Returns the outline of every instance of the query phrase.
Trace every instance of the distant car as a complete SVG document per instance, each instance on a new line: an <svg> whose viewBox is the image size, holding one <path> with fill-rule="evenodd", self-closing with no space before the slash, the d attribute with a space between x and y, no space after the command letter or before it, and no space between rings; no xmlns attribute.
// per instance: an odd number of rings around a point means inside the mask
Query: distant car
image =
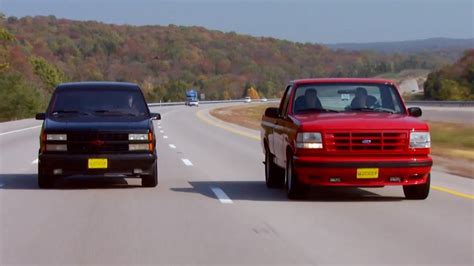
<svg viewBox="0 0 474 266"><path fill-rule="evenodd" d="M38 169L38 184L40 188L47 188L52 187L56 179L71 176L81 176L124 177L141 178L143 187L155 187L158 183L156 140L152 120L157 120L162 117L157 113L150 113L141 90L137 85L130 83L108 82L78 82L61 84L55 89L46 112L36 114L36 119L44 120L40 137L40 143Z"/></svg>
<svg viewBox="0 0 474 266"><path fill-rule="evenodd" d="M200 107L199 106L199 101L197 100L192 100L188 102L187 101L186 105L191 107L192 106Z"/></svg>
<svg viewBox="0 0 474 266"><path fill-rule="evenodd" d="M423 111L417 107L406 107L393 81L374 79L341 79L309 79L292 81L288 85L278 108L267 108L262 119L261 142L265 158L265 177L267 186L271 188L286 187L287 195L289 199L303 197L310 186L371 187L402 186L406 199L427 199L430 189L430 173L433 162L430 156L431 139L428 124L419 119Z"/></svg>
<svg viewBox="0 0 474 266"><path fill-rule="evenodd" d="M267 102L269 100L267 98L263 98L259 101L263 102Z"/></svg>
<svg viewBox="0 0 474 266"><path fill-rule="evenodd" d="M249 97L245 97L244 100L245 103L251 103L252 101L253 100Z"/></svg>

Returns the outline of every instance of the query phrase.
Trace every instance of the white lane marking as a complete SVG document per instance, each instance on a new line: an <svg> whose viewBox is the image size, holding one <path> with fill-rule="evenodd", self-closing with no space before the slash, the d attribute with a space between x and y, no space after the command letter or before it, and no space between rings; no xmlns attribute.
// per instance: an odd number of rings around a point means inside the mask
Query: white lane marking
<svg viewBox="0 0 474 266"><path fill-rule="evenodd" d="M176 149L176 146L173 144L169 144L169 147L173 149Z"/></svg>
<svg viewBox="0 0 474 266"><path fill-rule="evenodd" d="M160 126L157 127L160 129L162 129L162 127Z"/></svg>
<svg viewBox="0 0 474 266"><path fill-rule="evenodd" d="M164 130L160 130L160 133L164 133Z"/></svg>
<svg viewBox="0 0 474 266"><path fill-rule="evenodd" d="M216 196L219 200L221 203L226 204L232 204L233 202L226 194L223 190L218 187L211 187L211 189Z"/></svg>
<svg viewBox="0 0 474 266"><path fill-rule="evenodd" d="M40 125L38 126L30 127L16 130L0 133L0 136L6 135L19 132L28 130L32 129L39 128L42 126Z"/></svg>
<svg viewBox="0 0 474 266"><path fill-rule="evenodd" d="M32 164L38 164L38 159L36 159L32 161Z"/></svg>
<svg viewBox="0 0 474 266"><path fill-rule="evenodd" d="M193 166L192 162L188 159L181 159L186 166Z"/></svg>
<svg viewBox="0 0 474 266"><path fill-rule="evenodd" d="M168 139L168 136L164 135L166 136L163 136L164 139Z"/></svg>

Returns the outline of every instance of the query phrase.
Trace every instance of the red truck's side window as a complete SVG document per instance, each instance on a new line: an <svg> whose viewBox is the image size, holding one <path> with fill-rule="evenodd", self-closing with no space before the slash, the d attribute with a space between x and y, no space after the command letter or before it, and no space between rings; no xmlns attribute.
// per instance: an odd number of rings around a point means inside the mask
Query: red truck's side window
<svg viewBox="0 0 474 266"><path fill-rule="evenodd" d="M279 111L280 116L286 116L288 112L289 100L290 100L291 92L292 85L288 85L286 89L282 100L280 104Z"/></svg>

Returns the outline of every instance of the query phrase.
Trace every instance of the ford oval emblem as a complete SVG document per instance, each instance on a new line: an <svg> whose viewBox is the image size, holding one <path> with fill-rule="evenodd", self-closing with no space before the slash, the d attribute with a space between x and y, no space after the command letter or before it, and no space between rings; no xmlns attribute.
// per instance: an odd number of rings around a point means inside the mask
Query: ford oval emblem
<svg viewBox="0 0 474 266"><path fill-rule="evenodd" d="M369 139L364 139L363 141L362 139L362 144L370 144L371 142L371 140Z"/></svg>

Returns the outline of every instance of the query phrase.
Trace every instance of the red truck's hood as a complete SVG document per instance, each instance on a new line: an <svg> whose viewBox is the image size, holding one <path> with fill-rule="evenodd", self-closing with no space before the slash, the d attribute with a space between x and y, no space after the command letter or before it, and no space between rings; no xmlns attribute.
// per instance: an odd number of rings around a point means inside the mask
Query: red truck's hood
<svg viewBox="0 0 474 266"><path fill-rule="evenodd" d="M297 124L300 124L300 130L305 131L332 130L413 130L428 130L428 125L422 120L403 114L375 113L353 112L345 112L343 113L318 113L293 115L293 117L298 121Z"/></svg>

